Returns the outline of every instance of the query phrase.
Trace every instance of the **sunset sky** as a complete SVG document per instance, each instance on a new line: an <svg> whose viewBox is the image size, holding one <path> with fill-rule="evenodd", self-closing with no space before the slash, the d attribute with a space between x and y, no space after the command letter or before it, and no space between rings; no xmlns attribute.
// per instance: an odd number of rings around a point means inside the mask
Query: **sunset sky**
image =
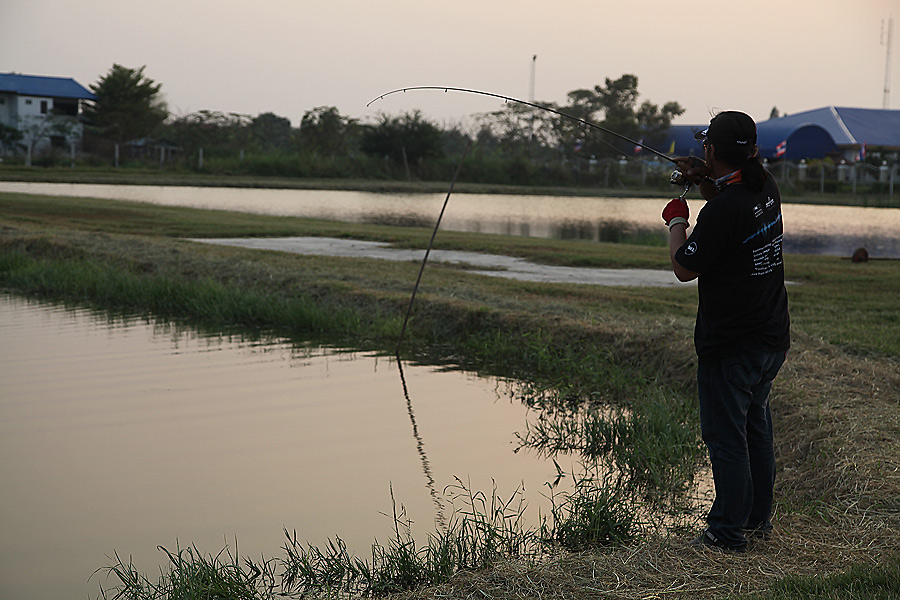
<svg viewBox="0 0 900 600"><path fill-rule="evenodd" d="M115 63L134 68L146 66L145 75L158 83L173 115L182 115L203 109L250 114L273 112L298 124L305 112L319 106L336 106L342 114L366 120L381 112L399 114L416 108L441 125L467 119L467 115L499 109L503 104L493 99L438 92L414 92L389 97L367 108L367 102L391 89L422 84L474 88L528 100L534 54L536 101L564 103L569 90L588 88L631 72L639 78L640 101L678 101L687 111L675 123L705 123L716 110L738 109L764 121L774 106L786 114L832 105L882 109L887 47L882 41L882 23L894 18L890 108L900 108L900 2L896 0L759 0L751 2L704 0L682 3L643 0L638 2L499 0L327 0L157 0L150 2L111 0L1 0L0 5L0 72L72 77L85 86L96 83Z"/></svg>

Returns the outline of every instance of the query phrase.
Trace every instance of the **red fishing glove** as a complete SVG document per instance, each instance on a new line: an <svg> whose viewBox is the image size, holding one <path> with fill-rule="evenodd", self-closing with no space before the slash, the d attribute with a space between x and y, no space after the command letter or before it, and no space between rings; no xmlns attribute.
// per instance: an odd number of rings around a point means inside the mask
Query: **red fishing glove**
<svg viewBox="0 0 900 600"><path fill-rule="evenodd" d="M686 201L682 198L675 198L667 204L662 213L662 217L667 227L670 229L677 224L683 224L688 227L689 208Z"/></svg>

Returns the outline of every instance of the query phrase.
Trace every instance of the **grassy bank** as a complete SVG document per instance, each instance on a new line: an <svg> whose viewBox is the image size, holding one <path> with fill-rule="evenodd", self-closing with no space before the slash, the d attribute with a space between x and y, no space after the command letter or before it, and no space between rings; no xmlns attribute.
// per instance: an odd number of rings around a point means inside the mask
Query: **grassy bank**
<svg viewBox="0 0 900 600"><path fill-rule="evenodd" d="M786 594L796 580L840 593L846 576L866 590L877 590L879 578L862 576L873 571L896 583L896 552L900 527L900 341L896 303L900 266L893 261L856 264L829 257L787 256L794 329L794 349L773 394L779 461L777 535L744 557L722 556L696 550L687 544L690 533L657 529L623 539L617 551L558 552L537 563L497 554L488 569L464 570L427 588L405 593L410 597L594 597L603 593L622 598L668 597L727 598L742 592L775 598L810 597ZM211 328L246 327L288 336L325 337L362 347L392 351L418 264L300 256L194 244L182 238L239 235L328 235L387 241L402 247L425 247L430 230L355 225L92 200L0 194L0 286L5 290L128 311L145 310ZM690 340L696 301L694 289L617 288L529 283L471 275L463 269L433 264L427 269L403 348L407 358L457 364L473 370L525 379L534 385L526 400L563 415L581 415L593 405L619 407L619 421L570 420L533 432L537 440L566 430L580 441L605 438L604 422L641 437L614 436L608 456L661 510L675 507L666 492L694 470L697 446L693 399L694 358ZM441 232L436 247L512 254L551 264L669 268L665 249L574 241L568 242Z"/></svg>

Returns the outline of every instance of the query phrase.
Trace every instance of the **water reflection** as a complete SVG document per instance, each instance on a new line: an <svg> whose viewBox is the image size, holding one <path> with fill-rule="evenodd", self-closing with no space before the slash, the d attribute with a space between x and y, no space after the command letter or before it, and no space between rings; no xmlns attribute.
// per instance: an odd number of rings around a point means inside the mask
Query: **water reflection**
<svg viewBox="0 0 900 600"><path fill-rule="evenodd" d="M432 227L441 209L446 194L395 194L326 190L249 189L0 182L0 191L70 196L81 196L147 202L165 205L241 211L264 214L318 218L338 221ZM667 236L659 215L665 201L660 199L492 195L454 193L442 222L441 229L529 237L666 244ZM812 253L849 256L859 247L866 247L871 257L900 258L900 213L899 209L791 204L789 195L784 197L785 253ZM691 215L696 215L703 205L702 199L690 198Z"/></svg>
<svg viewBox="0 0 900 600"><path fill-rule="evenodd" d="M417 451L420 457L422 464L422 468L426 481L427 488L435 506L435 522L442 530L446 529L447 522L444 512L444 504L442 499L436 488L431 466L426 453L424 441L418 430L413 408L406 381L401 360L398 360L397 365L411 425L414 438L416 442Z"/></svg>
<svg viewBox="0 0 900 600"><path fill-rule="evenodd" d="M338 534L354 553L365 557L373 540L391 538L391 492L411 520L417 537L433 531L445 517L440 501L445 487L460 478L478 489L508 492L523 487L535 518L543 500L540 491L556 469L534 453L514 453L514 433L525 424L528 408L510 398L505 382L421 366L404 366L402 381L393 358L231 335L210 335L141 316L117 317L0 295L0 374L0 478L4 483L3 511L0 515L0 597L23 599L95 595L98 583L87 578L115 552L133 558L137 570L152 575L164 560L156 546L193 545L214 552L237 539L246 556L277 555L286 527L317 546Z"/></svg>

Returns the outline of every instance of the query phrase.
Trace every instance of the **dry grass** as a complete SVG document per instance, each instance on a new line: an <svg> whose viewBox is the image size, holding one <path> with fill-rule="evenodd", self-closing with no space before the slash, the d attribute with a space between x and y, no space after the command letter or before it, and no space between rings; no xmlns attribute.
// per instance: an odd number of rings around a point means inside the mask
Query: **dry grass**
<svg viewBox="0 0 900 600"><path fill-rule="evenodd" d="M875 565L900 548L900 364L893 358L851 356L819 340L806 336L796 336L794 348L773 393L779 466L775 535L769 540L755 542L750 552L741 555L725 554L691 546L692 532L652 535L610 554L558 555L535 567L511 562L485 573L463 573L444 585L404 595L403 599L471 598L506 599L519 598L716 599L764 592L777 580L789 575L810 576L840 572L852 564Z"/></svg>

